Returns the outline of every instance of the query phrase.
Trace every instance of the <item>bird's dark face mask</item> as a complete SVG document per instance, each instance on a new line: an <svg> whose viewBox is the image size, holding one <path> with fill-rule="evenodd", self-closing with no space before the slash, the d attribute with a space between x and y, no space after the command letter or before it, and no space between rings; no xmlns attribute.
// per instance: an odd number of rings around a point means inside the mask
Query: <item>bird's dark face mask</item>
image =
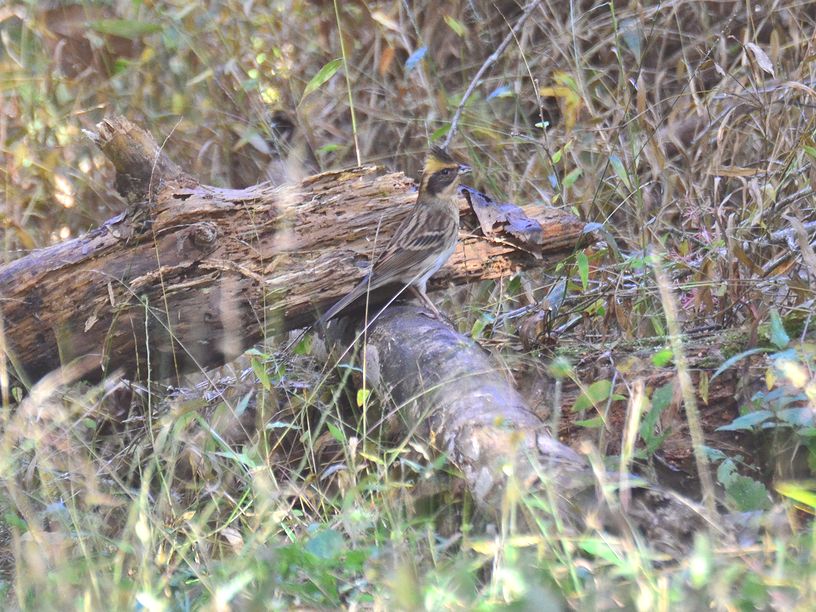
<svg viewBox="0 0 816 612"><path fill-rule="evenodd" d="M428 194L437 197L449 197L453 195L458 187L460 176L470 171L470 166L455 161L446 151L436 147L431 150L426 161L422 179L421 186Z"/></svg>

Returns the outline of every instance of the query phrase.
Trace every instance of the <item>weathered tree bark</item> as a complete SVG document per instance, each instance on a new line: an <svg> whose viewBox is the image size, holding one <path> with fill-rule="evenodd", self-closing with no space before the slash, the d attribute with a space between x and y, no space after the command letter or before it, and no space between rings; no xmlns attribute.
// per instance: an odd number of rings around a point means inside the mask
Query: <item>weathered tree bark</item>
<svg viewBox="0 0 816 612"><path fill-rule="evenodd" d="M550 500L565 522L578 526L589 516L598 517L608 527L625 530L624 514L658 549L676 552L689 547L694 532L705 525L701 509L658 487L638 485L628 491L628 503L623 509L601 494L596 494L597 477L583 457L551 437L543 420L531 411L484 349L416 306L406 305L387 309L371 323L367 331L365 370L368 382L375 389L402 435L420 435L437 451L446 453L453 464L461 470L468 489L481 507L496 515L500 513L510 486L518 486L528 492L541 485L554 494ZM617 475L610 477L616 483Z"/></svg>
<svg viewBox="0 0 816 612"><path fill-rule="evenodd" d="M0 344L18 377L29 382L75 358L92 356L97 365L85 374L91 380L117 368L133 378L160 377L221 365L270 332L301 327L349 290L364 275L370 255L387 240L415 200L414 182L400 173L390 173L373 166L320 174L295 185L276 187L266 183L238 191L200 185L165 156L149 135L123 119L110 119L98 124L98 134L91 135L117 169L116 185L133 207L82 237L35 252L0 268L0 314L3 332ZM459 249L431 283L434 287L498 277L520 267L546 265L572 251L582 236L583 224L563 211L540 208L533 221L532 240L518 240L499 228L487 239L480 230L462 230ZM474 226L466 197L462 197L463 227Z"/></svg>

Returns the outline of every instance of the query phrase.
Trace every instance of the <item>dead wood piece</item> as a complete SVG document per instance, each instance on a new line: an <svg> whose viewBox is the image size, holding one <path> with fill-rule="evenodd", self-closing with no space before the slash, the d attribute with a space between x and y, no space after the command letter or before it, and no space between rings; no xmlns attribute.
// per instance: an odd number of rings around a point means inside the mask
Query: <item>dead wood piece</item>
<svg viewBox="0 0 816 612"><path fill-rule="evenodd" d="M543 225L541 221L530 217L518 206L508 203L497 203L487 196L471 188L463 187L462 191L478 221L483 234L489 239L508 240L516 246L528 252L534 256L540 258L544 252L564 245L559 245L555 239L560 233L557 228L550 224Z"/></svg>
<svg viewBox="0 0 816 612"><path fill-rule="evenodd" d="M0 309L5 335L5 352L18 378L32 382L76 357L95 355L100 366L87 376L92 379L119 368L130 378L161 378L224 364L268 333L297 328L314 321L318 314L349 291L365 275L371 255L384 245L415 201L415 183L404 175L369 166L319 174L292 185L276 187L267 183L239 190L198 185L166 157L149 135L123 118L103 120L93 138L116 166L119 185L138 210L130 210L79 238L35 252L0 268ZM584 224L568 213L544 208L537 220L542 226L543 260L521 251L499 235L485 239L481 232L461 231L459 249L431 282L431 288L499 277L524 267L553 264L581 240ZM464 216L470 213L464 197L460 203Z"/></svg>
<svg viewBox="0 0 816 612"><path fill-rule="evenodd" d="M149 202L167 181L195 185L195 181L181 170L160 148L147 132L122 117L112 117L104 120L98 124L96 133L86 131L86 135L97 145L113 164L116 171L115 186L118 192L132 204Z"/></svg>

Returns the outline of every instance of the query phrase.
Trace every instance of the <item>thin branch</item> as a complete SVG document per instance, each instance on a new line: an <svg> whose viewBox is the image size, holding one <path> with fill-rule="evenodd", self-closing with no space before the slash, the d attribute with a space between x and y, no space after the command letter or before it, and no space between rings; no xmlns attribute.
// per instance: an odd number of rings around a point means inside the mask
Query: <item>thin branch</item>
<svg viewBox="0 0 816 612"><path fill-rule="evenodd" d="M480 81L485 72L498 60L521 29L534 10L539 6L541 0L532 0L525 9L515 25L497 48L484 62L470 83L461 100L455 112L446 138L443 146L447 148L455 135L464 108L467 101Z"/></svg>

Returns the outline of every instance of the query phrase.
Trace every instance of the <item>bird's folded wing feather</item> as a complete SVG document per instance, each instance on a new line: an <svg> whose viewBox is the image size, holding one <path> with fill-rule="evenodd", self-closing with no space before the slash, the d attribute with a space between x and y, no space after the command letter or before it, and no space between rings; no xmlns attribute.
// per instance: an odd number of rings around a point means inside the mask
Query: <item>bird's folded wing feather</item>
<svg viewBox="0 0 816 612"><path fill-rule="evenodd" d="M403 222L383 253L375 262L372 268L372 276L382 283L399 280L410 282L412 278L421 276L426 269L425 262L435 261L448 245L452 234L456 231L455 220L448 212L435 208L427 207L417 211Z"/></svg>
<svg viewBox="0 0 816 612"><path fill-rule="evenodd" d="M403 221L382 253L375 261L368 275L348 294L334 305L319 318L318 326L323 325L329 320L367 292L393 282L402 282L408 284L421 277L438 258L448 245L451 238L458 230L458 219L443 209L429 206L425 206L415 210Z"/></svg>

